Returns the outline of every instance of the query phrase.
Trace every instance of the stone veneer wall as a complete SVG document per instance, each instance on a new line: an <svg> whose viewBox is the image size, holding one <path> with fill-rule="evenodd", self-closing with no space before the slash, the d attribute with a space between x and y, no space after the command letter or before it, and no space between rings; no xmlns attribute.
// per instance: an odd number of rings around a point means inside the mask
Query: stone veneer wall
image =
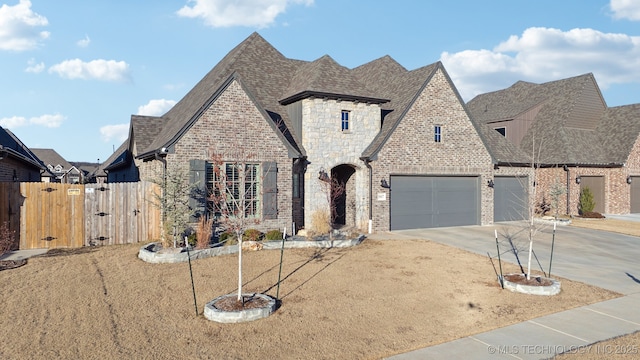
<svg viewBox="0 0 640 360"><path fill-rule="evenodd" d="M258 110L253 102L244 91L238 82L233 81L214 103L202 115L175 145L173 152L166 156L168 171L180 171L187 174L184 181L188 181L189 159L211 160L212 153L222 154L226 160L237 160L240 156L250 162L276 161L278 170L277 177L278 189L277 198L278 218L274 220L261 220L252 227L264 231L274 229L291 229L292 213L292 160L288 156L288 152L286 147ZM152 161L141 165L141 177L146 176L162 169L162 162Z"/></svg>
<svg viewBox="0 0 640 360"><path fill-rule="evenodd" d="M376 186L382 178L388 181L391 174L441 175L460 175L479 176L481 197L480 209L482 225L492 224L493 220L493 190L486 185L489 180L493 179L493 167L491 157L461 103L441 70L438 70L378 154L378 159L371 163L374 170L373 227L375 231L385 231L390 229L390 203L389 190ZM434 143L434 125L442 125L442 142ZM386 199L378 202L376 193L386 192Z"/></svg>
<svg viewBox="0 0 640 360"><path fill-rule="evenodd" d="M357 226L362 229L366 229L368 218L368 170L360 159L361 154L370 143L380 130L380 106L373 104L360 103L312 98L302 100L302 143L307 153L308 164L304 179L305 226L309 228L311 224L312 215L315 211L328 209L327 195L322 191L318 178L319 172L323 168L330 176L332 167L343 164L348 164L354 168L355 186L355 217ZM341 128L341 112L344 110L350 111L350 130L343 132Z"/></svg>

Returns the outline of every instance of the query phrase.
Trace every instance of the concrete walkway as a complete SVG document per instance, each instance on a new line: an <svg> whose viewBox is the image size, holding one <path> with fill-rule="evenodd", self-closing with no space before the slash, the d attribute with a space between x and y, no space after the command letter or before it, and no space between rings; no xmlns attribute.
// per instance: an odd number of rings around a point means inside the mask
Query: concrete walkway
<svg viewBox="0 0 640 360"><path fill-rule="evenodd" d="M615 354L616 349L600 347L591 344L603 340L640 331L640 244L640 238L607 232L558 225L555 234L552 274L618 292L626 296L537 318L517 324L388 358L393 360L434 359L546 359L563 352L597 355L604 358ZM496 229L501 243L502 260L516 263L515 257L507 252L507 235L513 238L516 245L524 254L528 248L527 234L522 223L498 223L494 226L477 226L396 231L385 235L374 235L373 238L423 238L436 242L457 247L486 256L487 252L496 257L495 233ZM553 226L546 226L535 236L534 249L545 271L548 271L551 243L553 236ZM629 346L625 350L640 357L640 344L624 344Z"/></svg>

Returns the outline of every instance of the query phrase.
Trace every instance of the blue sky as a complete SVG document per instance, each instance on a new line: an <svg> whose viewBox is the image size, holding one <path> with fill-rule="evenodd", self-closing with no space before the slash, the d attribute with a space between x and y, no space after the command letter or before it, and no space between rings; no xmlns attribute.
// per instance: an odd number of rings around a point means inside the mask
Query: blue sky
<svg viewBox="0 0 640 360"><path fill-rule="evenodd" d="M595 75L607 104L613 106L640 103L640 0L496 0L492 1L462 0L434 1L428 0L370 1L324 0L163 0L149 1L111 0L73 1L67 0L0 0L0 125L11 130L28 146L34 148L53 148L69 161L103 161L125 140L131 114L161 115L180 99L229 51L256 30L286 57L312 61L326 54L345 67L353 68L388 54L410 71L441 60L466 102L478 94L507 87L517 81L546 82L591 72Z"/></svg>

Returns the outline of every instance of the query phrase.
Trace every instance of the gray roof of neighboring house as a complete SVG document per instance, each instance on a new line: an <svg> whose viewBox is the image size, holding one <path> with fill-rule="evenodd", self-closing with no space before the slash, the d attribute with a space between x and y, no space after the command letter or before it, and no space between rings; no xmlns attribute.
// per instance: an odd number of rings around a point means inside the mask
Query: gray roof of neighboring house
<svg viewBox="0 0 640 360"><path fill-rule="evenodd" d="M627 162L632 149L640 134L640 104L628 105L608 108L605 112L595 132L600 134L603 147L607 150L607 157L610 161L621 164Z"/></svg>
<svg viewBox="0 0 640 360"><path fill-rule="evenodd" d="M60 165L62 166L64 171L67 171L73 166L67 161L53 149L32 148L33 153L40 159L45 166L52 165L55 169L55 166Z"/></svg>
<svg viewBox="0 0 640 360"><path fill-rule="evenodd" d="M40 160L32 151L19 140L17 136L7 129L0 127L0 150L7 153L24 163L41 169L45 169Z"/></svg>
<svg viewBox="0 0 640 360"><path fill-rule="evenodd" d="M536 162L547 165L560 164L587 166L620 166L624 164L640 132L640 119L637 105L614 108L607 108L602 98L593 75L589 74L538 84L519 81L510 87L502 90L479 95L466 104L475 120L485 128L484 132L495 138L494 130L487 124L497 121L510 120L536 106L540 108L531 126L522 140L520 149L528 157L534 156ZM586 88L594 87L602 102L601 106L595 107L593 111L600 111L597 128L579 128L567 126L567 121L579 107L586 105L580 104ZM505 143L500 144L489 142L494 152L504 153L505 157L499 161L505 163L520 161L509 157L509 151L504 151Z"/></svg>
<svg viewBox="0 0 640 360"><path fill-rule="evenodd" d="M106 170L112 168L116 168L122 165L131 158L127 157L129 144L129 140L125 140L106 160L99 165L93 174L98 177L106 177L107 175Z"/></svg>
<svg viewBox="0 0 640 360"><path fill-rule="evenodd" d="M381 58L353 69L344 68L327 55L310 62L286 58L258 34L254 33L233 49L171 109L154 123L163 125L151 129L135 123L141 121L132 116L133 138L136 143L138 158L149 158L163 147L170 147L191 125L231 80L238 80L248 94L264 112L265 116L285 143L296 157L305 155L305 150L294 132L286 107L290 103L311 96L318 96L380 104L383 111L383 124L380 132L362 155L368 157L375 155L395 128L409 106L439 68L446 72L440 62L409 71L387 56Z"/></svg>

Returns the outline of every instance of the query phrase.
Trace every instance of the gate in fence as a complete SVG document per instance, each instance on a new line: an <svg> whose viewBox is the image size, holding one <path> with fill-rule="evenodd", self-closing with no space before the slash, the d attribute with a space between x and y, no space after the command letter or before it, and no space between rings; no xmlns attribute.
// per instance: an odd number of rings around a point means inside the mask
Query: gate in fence
<svg viewBox="0 0 640 360"><path fill-rule="evenodd" d="M156 195L160 190L156 184L146 182L129 183L90 184L28 183L0 183L0 221L9 221L11 229L19 235L19 249L50 248L68 248L95 245L104 245L134 243L160 239L161 212L156 205Z"/></svg>

